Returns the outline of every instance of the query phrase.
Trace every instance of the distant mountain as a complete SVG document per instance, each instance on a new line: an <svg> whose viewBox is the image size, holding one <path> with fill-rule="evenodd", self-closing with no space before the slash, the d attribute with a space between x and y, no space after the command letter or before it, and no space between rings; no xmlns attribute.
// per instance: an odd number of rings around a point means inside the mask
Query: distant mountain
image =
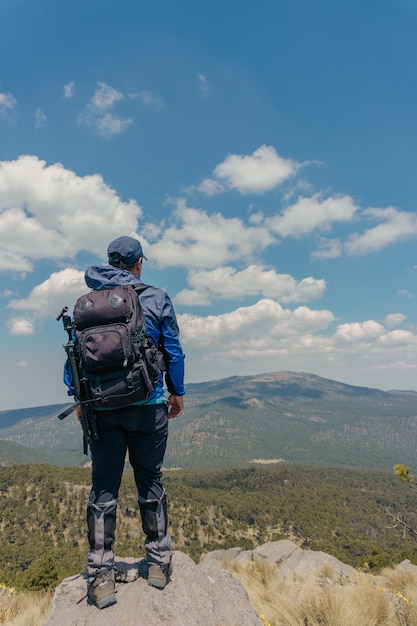
<svg viewBox="0 0 417 626"><path fill-rule="evenodd" d="M255 376L235 377L193 385L187 397L187 410L181 420L174 420L171 425L171 434L166 461L169 465L221 467L236 466L255 460L265 462L281 459L294 462L390 469L396 461L414 465L417 440L417 391L385 391L348 385L307 373L277 372Z"/></svg>
<svg viewBox="0 0 417 626"><path fill-rule="evenodd" d="M58 404L60 405L51 405L32 408L17 409L0 411L0 430L16 424L25 420L33 421L38 419L42 420L46 417L53 414L58 414L66 405Z"/></svg>
<svg viewBox="0 0 417 626"><path fill-rule="evenodd" d="M0 465L6 465L37 462L49 463L57 465L80 465L86 462L86 458L82 451L82 437L80 431L80 427L73 414L63 421L57 419L58 414L69 404L65 404L12 410L0 412ZM16 447L16 455L9 453L13 443Z"/></svg>
<svg viewBox="0 0 417 626"><path fill-rule="evenodd" d="M19 464L34 463L46 463L48 458L48 454L45 454L45 451L40 451L28 448L28 447L17 444L12 441L0 440L0 467L2 467ZM55 455L51 455L49 462L54 464Z"/></svg>
<svg viewBox="0 0 417 626"><path fill-rule="evenodd" d="M215 468L239 467L254 463L276 463L282 460L319 465L335 465L390 470L393 464L401 462L414 467L417 444L417 391L388 391L348 385L311 374L298 372L275 372L254 376L236 376L204 383L187 385L186 410L182 418L170 421L170 437L165 462L167 468L186 467ZM55 418L64 405L0 412L0 439L12 441L37 451L47 450L59 465L84 463L86 459L82 454L79 426L72 415L62 422Z"/></svg>

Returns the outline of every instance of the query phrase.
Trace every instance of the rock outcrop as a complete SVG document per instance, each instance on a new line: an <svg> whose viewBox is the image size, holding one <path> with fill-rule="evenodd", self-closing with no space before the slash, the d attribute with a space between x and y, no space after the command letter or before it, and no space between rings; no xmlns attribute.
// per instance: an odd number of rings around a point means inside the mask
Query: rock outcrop
<svg viewBox="0 0 417 626"><path fill-rule="evenodd" d="M170 582L163 591L148 586L146 580L139 577L138 562L131 558L117 560L118 576L117 593L118 603L101 611L87 601L87 581L85 573L65 579L56 590L51 618L45 626L114 626L119 623L125 626L225 626L262 626L262 621L253 608L243 587L223 566L225 561L243 563L258 559L276 564L283 577L288 579L296 575L305 578L316 575L325 566L330 566L336 575L344 579L352 577L356 570L325 553L301 549L291 541L283 540L262 545L253 550L243 550L238 547L226 550L218 550L207 554L198 565L190 557L179 551L174 552L173 561L174 571Z"/></svg>
<svg viewBox="0 0 417 626"><path fill-rule="evenodd" d="M261 626L262 622L251 605L246 592L241 585L230 573L215 566L204 568L182 552L175 551L173 558L174 571L167 587L162 591L148 586L146 580L138 577L138 569L131 559L117 560L117 566L122 572L122 577L126 582L117 583L117 604L100 611L94 606L87 603L87 580L84 573L66 579L60 584L55 593L51 618L45 626L165 626L224 626Z"/></svg>
<svg viewBox="0 0 417 626"><path fill-rule="evenodd" d="M334 557L323 552L303 549L299 547L291 541L287 540L267 543L260 546L253 550L247 550L245 551L240 548L234 548L227 550L220 550L212 552L205 556L201 564L204 568L215 565L219 566L223 561L243 563L250 561L257 558L277 565L279 570L285 578L289 578L298 572L306 577L316 574L324 565L328 565L334 570L335 574L347 577L353 575L354 568L341 562Z"/></svg>

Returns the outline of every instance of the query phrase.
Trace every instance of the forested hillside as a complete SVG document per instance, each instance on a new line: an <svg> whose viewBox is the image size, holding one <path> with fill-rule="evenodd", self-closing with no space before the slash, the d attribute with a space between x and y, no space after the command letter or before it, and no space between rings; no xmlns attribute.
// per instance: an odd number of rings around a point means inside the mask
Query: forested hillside
<svg viewBox="0 0 417 626"><path fill-rule="evenodd" d="M298 466L284 464L272 469L249 469L215 472L191 471L165 472L165 483L169 498L170 530L176 548L184 551L197 560L203 552L225 547L238 546L251 549L267 541L288 538L296 541L302 547L325 551L354 566L374 569L409 558L417 564L417 545L415 536L393 520L389 513L402 516L410 527L417 529L416 495L392 475L380 472ZM85 505L88 497L90 474L89 469L56 467L45 465L21 465L0 469L0 579L14 585L35 589L55 586L64 576L83 570L87 548L85 517ZM143 556L143 536L140 530L136 493L131 472L127 471L124 477L119 502L116 553L120 556Z"/></svg>

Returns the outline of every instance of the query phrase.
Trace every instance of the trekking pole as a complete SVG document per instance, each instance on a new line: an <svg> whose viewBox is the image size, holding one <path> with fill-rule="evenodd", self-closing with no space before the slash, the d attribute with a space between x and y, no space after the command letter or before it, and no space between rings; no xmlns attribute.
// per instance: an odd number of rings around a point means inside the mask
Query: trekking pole
<svg viewBox="0 0 417 626"><path fill-rule="evenodd" d="M64 329L68 334L68 341L63 346L67 355L67 359L69 370L71 374L74 391L74 396L77 402L72 406L68 408L58 415L58 419L62 420L69 415L79 406L81 410L81 415L79 418L82 428L83 434L83 452L86 456L88 452L88 445L94 440L98 439L96 416L91 407L91 401L85 382L80 378L78 364L73 336L74 324L70 316L66 314L69 308L65 306L56 319L58 321L62 320Z"/></svg>

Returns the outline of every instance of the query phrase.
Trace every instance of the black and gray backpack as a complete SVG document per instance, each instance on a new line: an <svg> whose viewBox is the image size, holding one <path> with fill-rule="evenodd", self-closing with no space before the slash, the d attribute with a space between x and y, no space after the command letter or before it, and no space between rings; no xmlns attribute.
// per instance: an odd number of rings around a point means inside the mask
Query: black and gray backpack
<svg viewBox="0 0 417 626"><path fill-rule="evenodd" d="M74 308L75 343L80 379L86 382L90 393L90 398L95 408L119 408L145 399L156 387L162 364L160 352L146 332L146 324L138 295L147 286L145 284L116 286L110 289L94 290L78 298Z"/></svg>

